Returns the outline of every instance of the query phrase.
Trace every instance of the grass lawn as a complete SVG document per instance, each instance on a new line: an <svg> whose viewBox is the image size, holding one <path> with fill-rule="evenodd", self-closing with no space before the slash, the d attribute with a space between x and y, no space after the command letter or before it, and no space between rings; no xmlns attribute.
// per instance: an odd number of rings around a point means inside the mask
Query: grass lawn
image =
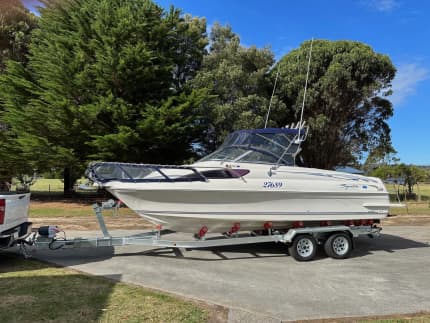
<svg viewBox="0 0 430 323"><path fill-rule="evenodd" d="M34 192L53 193L62 193L64 188L64 184L62 180L60 179L56 179L40 178L35 181L35 183L30 187L30 191ZM87 182L87 179L83 178L82 178L77 181L78 186L79 185ZM94 187L94 192L96 189L96 187Z"/></svg>
<svg viewBox="0 0 430 323"><path fill-rule="evenodd" d="M390 214L397 215L403 215L407 214L416 215L430 215L430 184L425 184L420 184L419 189L421 196L421 201L409 200L406 202L402 201L400 202L407 205L403 208L390 208ZM390 199L392 203L399 203L396 199L396 191L395 187L391 184L385 185L390 193ZM414 193L418 194L417 186L414 187Z"/></svg>
<svg viewBox="0 0 430 323"><path fill-rule="evenodd" d="M31 191L40 192L62 192L64 187L64 186L63 182L59 179L50 179L40 178L42 179L37 179L36 181L30 188Z"/></svg>
<svg viewBox="0 0 430 323"><path fill-rule="evenodd" d="M7 322L117 322L206 322L209 317L209 310L202 305L158 292L123 283L119 283L105 278L87 275L73 270L55 267L33 260L24 260L17 256L6 252L0 252L0 322Z"/></svg>
<svg viewBox="0 0 430 323"><path fill-rule="evenodd" d="M29 217L37 217L39 216L44 217L74 217L93 216L93 210L91 205L72 203L41 203L32 201L30 205ZM110 212L106 212L106 216L110 214Z"/></svg>
<svg viewBox="0 0 430 323"><path fill-rule="evenodd" d="M405 315L401 315L395 316L391 318L377 319L355 320L344 320L347 322L373 323L429 323L430 321L430 314L426 313L416 313L418 314ZM332 321L330 322L334 322L336 321Z"/></svg>
<svg viewBox="0 0 430 323"><path fill-rule="evenodd" d="M32 201L30 205L30 209L29 216L32 217L94 217L94 213L93 208L91 204L80 203L70 202L44 202ZM134 215L134 212L129 209L125 207L121 207L118 212L120 216L129 216ZM114 214L114 211L107 210L103 212L103 216L110 216Z"/></svg>

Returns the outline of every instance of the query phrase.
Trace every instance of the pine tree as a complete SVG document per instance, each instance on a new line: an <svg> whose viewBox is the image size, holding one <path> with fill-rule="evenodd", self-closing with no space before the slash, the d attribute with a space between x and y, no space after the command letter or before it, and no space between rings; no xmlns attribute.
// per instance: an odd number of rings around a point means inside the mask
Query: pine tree
<svg viewBox="0 0 430 323"><path fill-rule="evenodd" d="M19 0L5 0L0 2L0 76L4 71L8 60L14 60L26 65L27 61L28 46L31 33L37 25L37 18L25 8ZM0 94L0 191L8 190L13 177L19 173L32 173L31 167L22 157L20 148L15 143L16 136L8 124L2 121L2 113L4 109L2 96Z"/></svg>
<svg viewBox="0 0 430 323"><path fill-rule="evenodd" d="M206 94L204 90L189 90L186 84L200 66L207 42L205 34L205 20L181 15L179 10L172 8L167 12L149 0L79 0L57 1L46 1L46 7L42 9L38 29L33 33L28 69L17 63L9 63L7 72L1 81L1 92L5 97L6 112L4 118L18 135L18 141L23 152L39 170L54 167L64 167L71 175L71 180L65 179L65 191L70 190L73 179L82 175L82 169L89 159L104 159L118 161L151 162L160 161L180 162L192 155L193 131L199 124L196 109ZM174 143L176 148L171 151L165 148L170 143Z"/></svg>

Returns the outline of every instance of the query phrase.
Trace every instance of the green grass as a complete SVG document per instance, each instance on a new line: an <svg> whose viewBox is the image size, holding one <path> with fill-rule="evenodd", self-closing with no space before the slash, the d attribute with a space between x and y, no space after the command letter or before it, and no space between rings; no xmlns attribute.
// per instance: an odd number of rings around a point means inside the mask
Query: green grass
<svg viewBox="0 0 430 323"><path fill-rule="evenodd" d="M36 192L63 192L63 186L64 186L63 182L59 179L50 179L40 178L42 179L37 179L35 183L30 187L30 190Z"/></svg>
<svg viewBox="0 0 430 323"><path fill-rule="evenodd" d="M64 185L63 181L60 179L56 179L40 178L36 180L34 184L30 186L30 191L41 193L39 192L48 193L63 193ZM86 182L87 180L84 178L82 178L77 181L78 185ZM16 184L12 185L12 190L16 189ZM96 191L96 189L94 186L94 191Z"/></svg>
<svg viewBox="0 0 430 323"><path fill-rule="evenodd" d="M45 202L41 203L33 202L30 205L29 216L32 217L94 217L94 213L92 205L84 204L60 202ZM125 207L123 207L118 210L118 215L123 216L134 216L136 213ZM110 216L114 215L114 211L107 210L103 212L103 216Z"/></svg>
<svg viewBox="0 0 430 323"><path fill-rule="evenodd" d="M420 193L422 202L426 202L426 201L430 202L430 184L428 183L420 183L419 186L419 190L417 185L414 186L414 193L418 195ZM386 184L386 189L390 192L391 196L392 199L396 199L396 190L397 186L395 186L392 184ZM402 198L403 196L403 187L400 187L400 194Z"/></svg>
<svg viewBox="0 0 430 323"><path fill-rule="evenodd" d="M69 208L65 202L64 207L58 206L52 206L44 204L40 205L32 203L30 207L29 216L32 217L77 217L94 216L93 210L91 206L82 205L81 207L77 208ZM112 212L104 212L104 215L110 215Z"/></svg>
<svg viewBox="0 0 430 323"><path fill-rule="evenodd" d="M416 215L430 215L430 184L426 183L424 184L419 184L419 188L421 197L421 201L409 200L405 202L401 200L401 203L406 204L407 207L403 208L390 208L390 214L397 215L411 214ZM387 189L390 193L390 199L392 203L398 203L396 196L396 190L393 185L389 184L390 185L386 185ZM414 188L414 193L418 194L417 185Z"/></svg>
<svg viewBox="0 0 430 323"><path fill-rule="evenodd" d="M358 321L358 322L365 323L429 323L430 321L430 314L421 314L423 315L417 314L419 315L407 316L409 315L404 315L404 317L400 318L387 319L363 320Z"/></svg>
<svg viewBox="0 0 430 323"><path fill-rule="evenodd" d="M12 254L6 253L0 253L0 317L2 322L104 322L204 322L208 320L208 313L206 309L196 304L172 296L123 283L119 283L100 277L91 276L72 270L54 267L34 260L24 260Z"/></svg>
<svg viewBox="0 0 430 323"><path fill-rule="evenodd" d="M394 215L408 215L406 214L413 215L430 215L430 210L429 203L415 203L407 202L405 207L396 207L390 208L389 214Z"/></svg>

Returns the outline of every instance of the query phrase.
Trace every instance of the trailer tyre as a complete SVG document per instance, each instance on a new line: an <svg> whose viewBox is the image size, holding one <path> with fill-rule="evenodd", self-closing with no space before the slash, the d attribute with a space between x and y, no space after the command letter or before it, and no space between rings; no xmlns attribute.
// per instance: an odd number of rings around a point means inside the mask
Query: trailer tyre
<svg viewBox="0 0 430 323"><path fill-rule="evenodd" d="M308 261L313 259L317 251L317 243L314 237L310 235L299 235L294 238L292 245L288 249L289 255L293 257L296 261Z"/></svg>
<svg viewBox="0 0 430 323"><path fill-rule="evenodd" d="M324 242L324 248L326 255L335 259L344 259L349 257L352 251L353 247L352 239L349 234L345 233L334 233Z"/></svg>

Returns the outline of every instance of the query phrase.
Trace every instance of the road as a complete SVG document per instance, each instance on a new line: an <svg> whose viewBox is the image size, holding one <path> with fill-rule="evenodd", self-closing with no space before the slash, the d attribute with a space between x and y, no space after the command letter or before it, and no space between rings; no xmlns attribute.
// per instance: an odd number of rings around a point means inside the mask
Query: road
<svg viewBox="0 0 430 323"><path fill-rule="evenodd" d="M120 277L124 281L222 305L230 308L229 321L265 321L296 320L410 313L430 310L430 227L401 226L397 227L385 227L382 236L374 239L360 238L356 240L356 247L350 259L336 260L322 256L311 262L299 263L286 254L285 246L273 243L181 252L177 250L136 246L109 248L64 250L60 251L36 251L36 257L57 264L74 268L88 273L115 278ZM91 236L96 232L72 232L72 236ZM133 231L114 231L111 235L133 234ZM171 238L189 238L185 235L174 234Z"/></svg>

